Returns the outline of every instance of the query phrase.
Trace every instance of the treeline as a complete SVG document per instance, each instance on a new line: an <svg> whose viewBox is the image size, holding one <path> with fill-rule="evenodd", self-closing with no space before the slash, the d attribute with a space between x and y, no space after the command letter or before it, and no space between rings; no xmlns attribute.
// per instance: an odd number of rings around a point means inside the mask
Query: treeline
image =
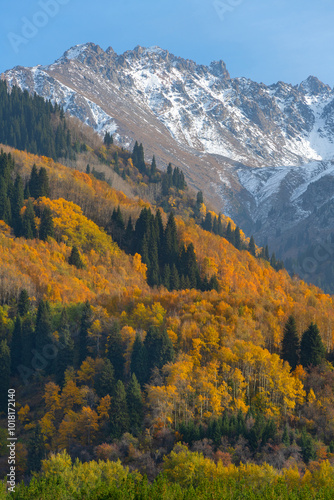
<svg viewBox="0 0 334 500"><path fill-rule="evenodd" d="M14 85L9 92L5 81L0 81L0 143L6 144L18 149L27 151L31 153L50 157L54 159L63 158L75 159L75 153L78 149L78 145L73 146L72 141L71 134L66 122L63 110L57 105L45 100L36 94L32 96L26 90L24 91Z"/></svg>
<svg viewBox="0 0 334 500"><path fill-rule="evenodd" d="M10 153L8 155L1 150L0 157L0 219L4 220L13 230L16 237L23 237L30 239L38 237L43 240L46 240L48 236L53 236L53 223L51 211L46 208L41 213L35 214L32 198L36 199L42 196L49 196L50 191L48 175L44 167L37 169L36 165L33 166L29 180L25 185L20 175L16 175L13 182L14 164L14 160ZM35 219L36 214L41 218L39 229L37 229ZM26 199L26 206L22 215L22 209L24 205Z"/></svg>
<svg viewBox="0 0 334 500"><path fill-rule="evenodd" d="M233 229L230 221L225 228L224 226L221 214L213 216L210 211L207 212L204 218L201 217L200 210L204 202L203 198L203 194L200 190L197 194L195 210L195 215L201 226L206 230L212 233L223 237L239 250L247 250L255 257L266 259L276 271L284 269L284 262L276 258L275 253L270 257L268 245L262 248L258 255L256 252L256 247L254 237L251 236L248 244L246 244L242 241L240 228L237 226Z"/></svg>
<svg viewBox="0 0 334 500"><path fill-rule="evenodd" d="M218 290L218 282L216 276L201 278L193 244L186 246L179 241L175 220L173 212L169 215L166 227L164 227L159 209L154 216L149 208L143 208L134 226L130 217L126 225L122 213L119 207L114 210L106 230L124 251L131 254L139 253L147 267L147 281L150 286L164 285L168 290L175 290L195 288L206 291L214 289Z"/></svg>

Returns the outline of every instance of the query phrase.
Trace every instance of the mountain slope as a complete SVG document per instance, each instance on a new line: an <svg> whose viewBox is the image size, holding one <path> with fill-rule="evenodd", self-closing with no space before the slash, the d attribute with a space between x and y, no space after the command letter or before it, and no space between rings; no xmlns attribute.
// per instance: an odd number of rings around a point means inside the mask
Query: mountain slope
<svg viewBox="0 0 334 500"><path fill-rule="evenodd" d="M170 161L182 168L190 185L201 190L216 209L230 216L249 234L253 233L260 244L268 243L283 258L295 256L306 248L303 242L291 240L289 232L301 233L315 207L331 203L331 191L322 188L331 177L331 162L334 151L334 94L331 88L312 76L296 87L282 82L268 86L242 78L231 79L223 61L215 62L206 67L177 57L158 47L146 49L139 46L118 56L110 46L106 51L91 42L71 48L52 65L29 68L17 67L4 73L1 77L11 86L16 85L59 103L70 113L100 132L110 131L121 146L130 147L136 138L144 144L147 159L155 154L159 165L165 165ZM333 226L331 219L312 221L320 226L321 232L326 236Z"/></svg>

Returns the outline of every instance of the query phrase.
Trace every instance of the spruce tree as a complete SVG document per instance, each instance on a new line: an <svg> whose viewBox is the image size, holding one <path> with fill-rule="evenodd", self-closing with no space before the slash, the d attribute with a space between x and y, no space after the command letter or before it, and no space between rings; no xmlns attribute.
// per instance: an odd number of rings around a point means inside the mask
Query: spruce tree
<svg viewBox="0 0 334 500"><path fill-rule="evenodd" d="M21 225L22 221L21 220L21 216L20 212L24 204L24 188L22 178L18 174L15 179L14 187L13 192L11 204L12 218L12 223L15 236L17 237L21 236L21 232L22 230Z"/></svg>
<svg viewBox="0 0 334 500"><path fill-rule="evenodd" d="M320 365L325 358L326 351L321 338L317 325L312 322L306 331L303 333L300 345L300 361L304 368L311 366L315 366Z"/></svg>
<svg viewBox="0 0 334 500"><path fill-rule="evenodd" d="M157 169L155 157L154 155L151 163L150 174L151 177L154 177L155 173L156 175Z"/></svg>
<svg viewBox="0 0 334 500"><path fill-rule="evenodd" d="M28 312L30 308L30 304L29 295L26 289L22 289L19 295L18 304L18 312L21 317L25 316Z"/></svg>
<svg viewBox="0 0 334 500"><path fill-rule="evenodd" d="M113 395L115 387L115 382L114 369L109 359L104 359L103 367L100 373L97 378L95 386L97 394L99 398L105 397L107 395Z"/></svg>
<svg viewBox="0 0 334 500"><path fill-rule="evenodd" d="M242 246L241 237L240 228L237 226L234 233L235 240L234 244L236 249L241 250Z"/></svg>
<svg viewBox="0 0 334 500"><path fill-rule="evenodd" d="M135 375L140 385L142 386L148 382L148 363L146 347L144 345L138 332L137 332L131 355L131 363L130 367L131 373Z"/></svg>
<svg viewBox="0 0 334 500"><path fill-rule="evenodd" d="M73 265L79 269L83 269L84 267L83 261L82 260L78 249L77 246L73 246L71 252L70 256L68 261L70 265Z"/></svg>
<svg viewBox="0 0 334 500"><path fill-rule="evenodd" d="M35 223L35 214L32 202L31 200L28 200L25 212L24 213L22 223L22 235L27 239L32 239L37 237L37 231Z"/></svg>
<svg viewBox="0 0 334 500"><path fill-rule="evenodd" d="M50 191L49 180L47 172L45 168L46 167L41 167L39 171L38 176L37 187L38 185L37 192L37 196L35 197L49 197L50 195Z"/></svg>
<svg viewBox="0 0 334 500"><path fill-rule="evenodd" d="M41 430L40 424L38 422L35 427L34 432L28 444L28 460L27 467L29 473L34 472L39 472L41 468L41 463L45 456L45 450L44 439Z"/></svg>
<svg viewBox="0 0 334 500"><path fill-rule="evenodd" d="M35 333L35 347L37 351L41 354L45 345L50 343L51 329L51 320L50 307L48 301L41 300L38 307L36 322Z"/></svg>
<svg viewBox="0 0 334 500"><path fill-rule="evenodd" d="M50 208L49 207L45 207L41 215L41 219L39 231L39 238L44 241L46 241L48 237L54 237L54 228L52 212Z"/></svg>
<svg viewBox="0 0 334 500"><path fill-rule="evenodd" d="M256 250L254 238L252 235L250 238L248 249L248 251L252 254L250 255L256 256Z"/></svg>
<svg viewBox="0 0 334 500"><path fill-rule="evenodd" d="M88 300L84 305L83 311L82 313L79 334L79 348L78 353L77 366L80 366L86 358L88 354L88 331L91 326L92 322L92 314L91 307Z"/></svg>
<svg viewBox="0 0 334 500"><path fill-rule="evenodd" d="M123 349L122 338L120 332L120 326L118 321L114 321L111 327L107 342L107 348L108 352L107 354L108 358L113 366L116 380L123 379L124 375L124 366L125 362L123 354Z"/></svg>
<svg viewBox="0 0 334 500"><path fill-rule="evenodd" d="M57 356L55 360L55 369L56 383L62 387L64 383L64 377L66 369L74 364L74 343L71 336L69 325L69 320L66 308L62 310L59 329L59 336L58 349Z"/></svg>
<svg viewBox="0 0 334 500"><path fill-rule="evenodd" d="M37 167L35 163L32 168L32 169L29 182L29 187L30 197L31 195L35 199L39 197L39 177Z"/></svg>
<svg viewBox="0 0 334 500"><path fill-rule="evenodd" d="M144 416L142 395L140 385L137 379L135 374L133 373L129 384L128 384L126 397L130 423L131 433L135 436L139 434L143 423Z"/></svg>
<svg viewBox="0 0 334 500"><path fill-rule="evenodd" d="M0 340L0 378L1 382L0 401L0 412L7 412L8 406L8 390L10 387L11 360L10 349L7 344L7 340Z"/></svg>
<svg viewBox="0 0 334 500"><path fill-rule="evenodd" d="M19 315L17 315L15 322L10 348L11 352L11 375L15 375L17 371L17 367L22 363L22 324L21 319Z"/></svg>
<svg viewBox="0 0 334 500"><path fill-rule="evenodd" d="M293 371L299 363L299 352L300 344L295 321L294 317L290 316L284 327L282 343L281 350L281 356L283 360L288 362Z"/></svg>
<svg viewBox="0 0 334 500"><path fill-rule="evenodd" d="M129 432L130 428L130 422L129 418L127 402L125 389L122 381L118 379L116 386L110 413L111 432L112 438L120 438L125 432Z"/></svg>

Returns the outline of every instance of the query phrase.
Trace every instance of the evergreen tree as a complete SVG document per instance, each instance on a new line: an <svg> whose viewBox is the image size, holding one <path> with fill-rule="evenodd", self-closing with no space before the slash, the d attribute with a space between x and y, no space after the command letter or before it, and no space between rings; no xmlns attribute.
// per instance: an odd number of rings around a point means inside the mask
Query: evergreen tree
<svg viewBox="0 0 334 500"><path fill-rule="evenodd" d="M165 229L164 242L164 263L171 265L176 263L178 256L179 252L176 223L173 212L171 212L168 218L167 224Z"/></svg>
<svg viewBox="0 0 334 500"><path fill-rule="evenodd" d="M112 143L113 145L113 139L112 135L108 132L106 132L104 138L104 143L107 147L111 145Z"/></svg>
<svg viewBox="0 0 334 500"><path fill-rule="evenodd" d="M213 228L211 212L207 212L205 219L203 223L203 229L207 230L207 231L211 232Z"/></svg>
<svg viewBox="0 0 334 500"><path fill-rule="evenodd" d="M99 398L105 397L107 395L113 395L115 383L114 369L109 359L105 359L104 362L103 367L99 375L98 375L95 387L96 387L96 392Z"/></svg>
<svg viewBox="0 0 334 500"><path fill-rule="evenodd" d="M173 346L170 340L166 330L161 331L156 327L150 327L147 332L146 339L145 337L144 345L146 349L148 362L149 374L151 374L154 367L160 369L166 364L173 361L174 357L174 351Z"/></svg>
<svg viewBox="0 0 334 500"><path fill-rule="evenodd" d="M79 367L86 358L88 354L88 347L87 349L88 341L88 330L90 329L92 322L92 314L91 307L88 301L86 301L82 313L79 334L79 345L77 365Z"/></svg>
<svg viewBox="0 0 334 500"><path fill-rule="evenodd" d="M0 378L1 382L0 401L0 412L7 412L8 406L8 390L10 387L11 358L11 353L6 340L0 340Z"/></svg>
<svg viewBox="0 0 334 500"><path fill-rule="evenodd" d="M306 331L303 333L300 345L300 361L304 368L311 366L316 366L322 363L325 358L326 351L321 338L317 325L312 322Z"/></svg>
<svg viewBox="0 0 334 500"><path fill-rule="evenodd" d="M252 254L250 255L256 256L256 250L254 238L252 235L250 238L248 249L248 251Z"/></svg>
<svg viewBox="0 0 334 500"><path fill-rule="evenodd" d="M49 180L47 172L45 168L41 167L38 174L37 186L38 186L37 192L37 196L35 197L49 197L50 195L50 191Z"/></svg>
<svg viewBox="0 0 334 500"><path fill-rule="evenodd" d="M22 235L27 239L32 239L37 237L37 231L35 223L35 215L33 205L31 200L30 199L27 203L26 209L23 216L22 225Z"/></svg>
<svg viewBox="0 0 334 500"><path fill-rule="evenodd" d="M108 354L108 358L113 366L116 380L123 379L124 375L124 366L125 362L123 354L123 350L122 339L120 332L120 326L117 320L112 325L110 333L108 337L107 346Z"/></svg>
<svg viewBox="0 0 334 500"><path fill-rule="evenodd" d="M131 429L129 427L130 423L127 404L126 394L124 386L122 381L118 379L116 386L110 413L111 429L111 434L113 438L120 438L124 433L129 431Z"/></svg>
<svg viewBox="0 0 334 500"><path fill-rule="evenodd" d="M232 229L230 221L227 226L226 233L226 237L227 241L228 241L233 245L235 245L235 233Z"/></svg>
<svg viewBox="0 0 334 500"><path fill-rule="evenodd" d="M51 330L51 320L50 307L48 302L41 300L38 307L36 322L35 331L35 347L37 351L41 354L43 350L44 346L50 342Z"/></svg>
<svg viewBox="0 0 334 500"><path fill-rule="evenodd" d="M35 199L39 197L39 177L37 167L35 163L32 168L29 183L29 190L31 197L35 198Z"/></svg>
<svg viewBox="0 0 334 500"><path fill-rule="evenodd" d="M144 345L138 332L137 332L131 355L131 363L130 367L131 373L135 375L138 381L141 386L148 382L148 364L146 347Z"/></svg>
<svg viewBox="0 0 334 500"><path fill-rule="evenodd" d="M34 432L28 444L28 462L27 464L28 472L39 472L41 468L41 463L45 456L45 450L44 439L41 430L40 424L38 422L34 428Z"/></svg>
<svg viewBox="0 0 334 500"><path fill-rule="evenodd" d="M52 212L50 208L49 207L45 207L41 215L41 219L39 231L39 238L44 241L46 241L48 237L54 237L54 228Z"/></svg>
<svg viewBox="0 0 334 500"><path fill-rule="evenodd" d="M21 317L25 316L28 312L30 307L30 302L28 293L26 289L22 289L19 295L18 304L18 312Z"/></svg>
<svg viewBox="0 0 334 500"><path fill-rule="evenodd" d="M287 361L290 365L293 371L299 363L299 350L300 346L295 320L293 316L290 316L287 322L284 327L282 343L281 350L281 356L283 360Z"/></svg>
<svg viewBox="0 0 334 500"><path fill-rule="evenodd" d="M157 169L155 157L154 155L151 163L150 174L151 177L154 177L157 172Z"/></svg>
<svg viewBox="0 0 334 500"><path fill-rule="evenodd" d="M13 332L12 337L10 349L11 353L11 374L14 375L16 374L17 368L22 362L22 323L19 314L16 318Z"/></svg>
<svg viewBox="0 0 334 500"><path fill-rule="evenodd" d="M78 249L77 246L73 246L71 252L70 256L68 261L70 265L73 265L79 269L83 269L84 267L83 261L82 260Z"/></svg>
<svg viewBox="0 0 334 500"><path fill-rule="evenodd" d="M135 374L133 373L129 384L127 388L127 392L126 396L131 432L135 436L139 434L143 423L144 416L142 395L140 385L137 379Z"/></svg>
<svg viewBox="0 0 334 500"><path fill-rule="evenodd" d="M235 230L234 237L235 237L235 241L234 243L236 249L241 250L242 246L241 237L240 228L237 226Z"/></svg>
<svg viewBox="0 0 334 500"><path fill-rule="evenodd" d="M74 343L71 336L69 325L69 320L67 311L64 307L61 314L59 333L58 352L55 361L55 369L56 383L62 387L64 383L64 377L66 369L74 364Z"/></svg>
<svg viewBox="0 0 334 500"><path fill-rule="evenodd" d="M316 458L316 454L314 444L312 439L309 433L307 433L304 427L301 434L300 443L302 454L303 459L306 464L308 464L310 460L315 460Z"/></svg>
<svg viewBox="0 0 334 500"><path fill-rule="evenodd" d="M21 223L21 217L20 213L22 208L24 204L24 188L22 178L18 174L15 179L14 187L13 192L11 203L12 221L13 228L15 236L17 237L21 236L21 230L22 232Z"/></svg>

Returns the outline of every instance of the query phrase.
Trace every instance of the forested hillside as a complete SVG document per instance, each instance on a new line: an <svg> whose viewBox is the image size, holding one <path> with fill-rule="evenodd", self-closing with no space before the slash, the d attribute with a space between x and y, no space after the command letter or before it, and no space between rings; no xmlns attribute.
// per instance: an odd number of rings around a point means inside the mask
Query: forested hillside
<svg viewBox="0 0 334 500"><path fill-rule="evenodd" d="M236 496L244 484L251 490L266 476L264 487L282 494L305 490L305 499L312 484L315 492L332 488L334 452L333 298L291 276L272 258L266 249L258 249L252 239L248 241L232 221L207 209L200 193L194 195L185 185L181 172L170 166L164 174L137 158L143 158L139 144L132 153L117 149L107 135L105 142L89 152L102 167L106 166L132 190L142 183L147 193L152 184L162 184L155 201L131 197L99 178L89 168L73 169L45 157L3 146L0 156L1 197L0 202L0 376L4 390L1 394L1 474L7 474L6 429L7 388L17 389L17 479L31 479L33 473L42 472L29 485L17 487L16 498L45 498L47 488L58 498L82 498L83 492L96 490L92 498L104 498L123 480L123 498L135 498L128 492L138 488L147 498L184 498L198 487L196 498L210 498L205 494L226 493L226 477Z"/></svg>

